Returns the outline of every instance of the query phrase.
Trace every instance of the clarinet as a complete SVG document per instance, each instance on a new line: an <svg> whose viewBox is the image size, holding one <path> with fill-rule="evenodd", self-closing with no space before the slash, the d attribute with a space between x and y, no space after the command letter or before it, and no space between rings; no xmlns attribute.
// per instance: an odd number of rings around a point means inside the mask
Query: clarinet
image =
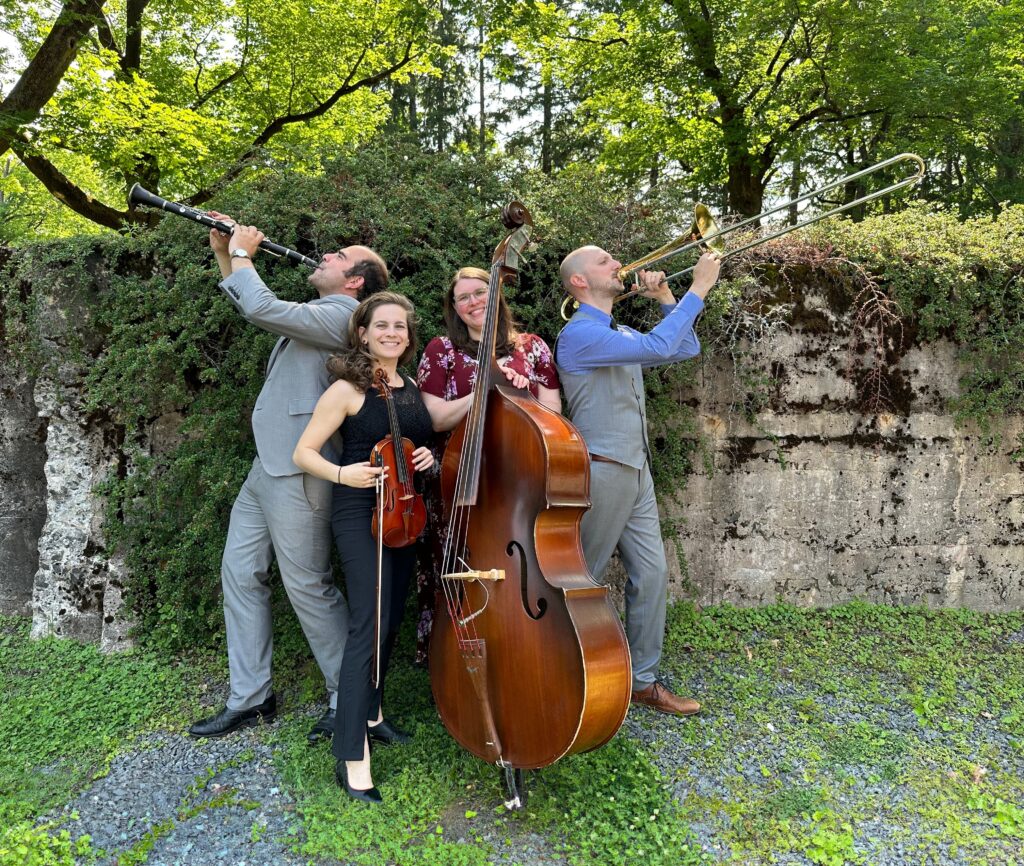
<svg viewBox="0 0 1024 866"><path fill-rule="evenodd" d="M144 205L162 210L230 235L234 224L215 219L203 212L185 205L165 199L145 189L136 182L130 190L128 198L130 206ZM265 239L259 243L259 248L277 257L283 257L295 263L315 269L319 266L319 262L293 250Z"/></svg>

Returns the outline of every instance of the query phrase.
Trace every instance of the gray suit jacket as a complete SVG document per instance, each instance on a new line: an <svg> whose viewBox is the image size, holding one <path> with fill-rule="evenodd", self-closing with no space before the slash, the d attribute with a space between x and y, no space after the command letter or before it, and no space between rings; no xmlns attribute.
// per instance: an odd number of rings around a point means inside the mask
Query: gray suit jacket
<svg viewBox="0 0 1024 866"><path fill-rule="evenodd" d="M324 363L331 355L346 347L348 322L357 304L356 299L343 295L333 295L303 303L283 301L271 292L253 268L245 268L234 273L219 284L247 321L281 337L273 349L268 362L265 382L253 409L252 424L258 455L267 473L276 477L302 473L292 460L292 453L313 412L316 403L331 382ZM337 460L337 441L326 444L322 452L328 460Z"/></svg>

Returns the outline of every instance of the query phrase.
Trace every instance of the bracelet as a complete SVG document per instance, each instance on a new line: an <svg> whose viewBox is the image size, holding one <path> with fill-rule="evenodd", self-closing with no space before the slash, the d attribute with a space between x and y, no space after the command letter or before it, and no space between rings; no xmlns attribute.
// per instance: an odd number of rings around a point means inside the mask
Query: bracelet
<svg viewBox="0 0 1024 866"><path fill-rule="evenodd" d="M337 484L341 485L341 476L342 468L340 465L338 468L338 475Z"/></svg>

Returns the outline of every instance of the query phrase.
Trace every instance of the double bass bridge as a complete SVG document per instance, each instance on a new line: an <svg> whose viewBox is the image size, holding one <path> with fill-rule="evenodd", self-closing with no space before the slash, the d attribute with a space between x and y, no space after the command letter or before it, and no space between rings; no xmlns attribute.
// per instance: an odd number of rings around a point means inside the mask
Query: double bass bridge
<svg viewBox="0 0 1024 866"><path fill-rule="evenodd" d="M497 581L505 579L505 570L495 568L487 570L469 570L460 572L446 573L441 575L442 579L470 581L476 580L485 581Z"/></svg>

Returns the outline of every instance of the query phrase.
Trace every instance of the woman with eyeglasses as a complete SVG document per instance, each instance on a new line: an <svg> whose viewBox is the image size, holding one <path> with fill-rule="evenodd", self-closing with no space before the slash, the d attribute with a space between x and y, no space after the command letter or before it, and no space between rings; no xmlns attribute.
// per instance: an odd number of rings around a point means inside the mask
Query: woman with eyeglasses
<svg viewBox="0 0 1024 866"><path fill-rule="evenodd" d="M477 354L486 312L490 274L482 268L462 267L454 275L444 299L443 310L447 334L429 341L418 367L417 382L436 431L443 434L434 439L435 466L439 468L448 436L469 411L477 372ZM496 348L499 365L504 368L515 386L527 388L543 405L561 413L559 383L552 352L543 339L536 335L517 331L504 296L499 297ZM417 586L419 606L416 657L418 663L425 663L432 624L440 556L443 511L438 475L428 481L425 499L429 520L429 530L419 543Z"/></svg>

